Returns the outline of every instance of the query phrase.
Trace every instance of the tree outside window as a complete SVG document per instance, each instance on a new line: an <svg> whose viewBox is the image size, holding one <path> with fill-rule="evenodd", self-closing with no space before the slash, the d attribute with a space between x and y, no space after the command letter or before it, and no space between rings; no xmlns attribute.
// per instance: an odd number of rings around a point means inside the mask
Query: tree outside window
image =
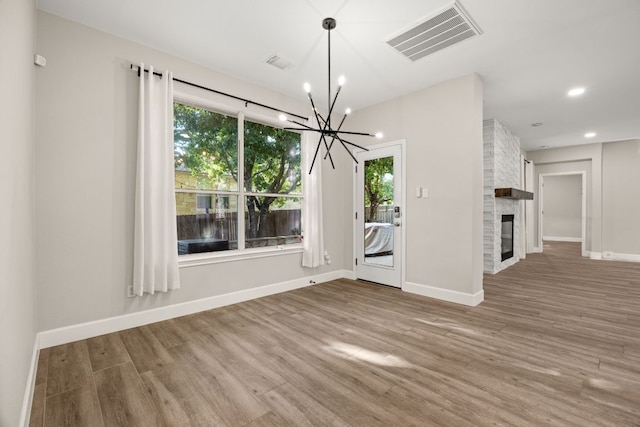
<svg viewBox="0 0 640 427"><path fill-rule="evenodd" d="M393 191L394 187L393 176L393 157L387 157L365 161L364 191L366 212L366 222L390 222L380 210L381 206L388 206L393 204Z"/></svg>
<svg viewBox="0 0 640 427"><path fill-rule="evenodd" d="M174 103L174 139L176 178L176 198L178 209L178 241L204 240L228 242L228 248L222 244L217 250L240 248L239 241L247 248L295 243L300 240L300 204L301 194L300 135L264 124L248 121L243 121L244 131L241 139L238 135L238 118L179 103ZM203 194L212 196L211 208L206 212L197 209L197 196ZM238 211L243 215L245 226L243 230L238 229ZM244 159L243 165L239 165L239 157ZM190 205L192 199L196 208L192 209Z"/></svg>

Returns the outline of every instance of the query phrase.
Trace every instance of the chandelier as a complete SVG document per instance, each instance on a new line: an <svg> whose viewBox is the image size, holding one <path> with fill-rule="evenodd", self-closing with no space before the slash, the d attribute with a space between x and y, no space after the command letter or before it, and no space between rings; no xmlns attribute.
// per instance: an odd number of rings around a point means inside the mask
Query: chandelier
<svg viewBox="0 0 640 427"><path fill-rule="evenodd" d="M350 135L363 136L382 138L382 133L373 134L362 132L345 131L341 130L347 116L351 111L348 107L336 128L332 124L331 117L337 99L345 80L344 76L339 76L337 89L332 101L331 92L331 30L336 29L336 20L333 18L325 18L322 22L322 26L328 33L328 79L327 116L320 114L315 105L311 92L311 87L309 83L304 83L304 89L307 95L314 113L317 128L294 120L289 120L283 115L280 116L281 120L286 120L298 126L297 128L285 127L286 130L304 131L315 132L319 134L318 142L309 172L310 175L322 145L324 145L326 152L324 159L329 158L333 169L336 169L331 155L331 150L335 141L339 142L349 154L354 161L359 163L347 145L366 151L369 151L366 148L346 140L345 137Z"/></svg>

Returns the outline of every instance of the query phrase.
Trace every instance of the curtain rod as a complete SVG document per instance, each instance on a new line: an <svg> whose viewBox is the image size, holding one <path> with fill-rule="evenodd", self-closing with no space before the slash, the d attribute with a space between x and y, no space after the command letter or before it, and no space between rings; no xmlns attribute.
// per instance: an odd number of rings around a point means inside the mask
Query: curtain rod
<svg viewBox="0 0 640 427"><path fill-rule="evenodd" d="M286 115L295 117L303 120L307 120L308 118L303 116L292 113L254 101L223 92L177 78L174 77L173 80L177 82L201 89L238 100L244 102L246 107L248 103L251 104L274 111L286 114ZM141 67L137 65L131 64L131 69L137 68L138 76L140 75ZM153 73L155 76L162 77L162 74L154 71ZM149 73L149 69L144 69L144 73Z"/></svg>

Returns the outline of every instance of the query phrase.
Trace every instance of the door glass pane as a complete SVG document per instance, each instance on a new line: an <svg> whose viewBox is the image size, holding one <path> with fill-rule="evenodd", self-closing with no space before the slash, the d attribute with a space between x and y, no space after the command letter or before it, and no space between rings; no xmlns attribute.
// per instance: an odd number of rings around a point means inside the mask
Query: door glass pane
<svg viewBox="0 0 640 427"><path fill-rule="evenodd" d="M365 263L369 264L392 267L394 263L393 249L394 227L394 195L393 156L365 161L364 169L364 212L365 216L364 227L364 247Z"/></svg>

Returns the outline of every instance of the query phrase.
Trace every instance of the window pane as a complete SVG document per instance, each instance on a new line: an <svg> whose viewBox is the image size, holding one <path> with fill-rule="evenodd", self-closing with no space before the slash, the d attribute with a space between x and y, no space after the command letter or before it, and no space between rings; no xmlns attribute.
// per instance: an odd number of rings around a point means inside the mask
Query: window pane
<svg viewBox="0 0 640 427"><path fill-rule="evenodd" d="M301 194L300 141L300 134L262 124L246 121L245 125L244 148L245 169L244 174L244 188L250 192L259 192L279 194Z"/></svg>
<svg viewBox="0 0 640 427"><path fill-rule="evenodd" d="M210 252L237 249L237 203L238 199L237 195L214 194L203 194L176 192L178 251L179 256L192 253Z"/></svg>
<svg viewBox="0 0 640 427"><path fill-rule="evenodd" d="M280 197L265 197L247 196L245 207L245 247L250 248L301 243L301 207L300 199Z"/></svg>
<svg viewBox="0 0 640 427"><path fill-rule="evenodd" d="M178 103L174 103L174 148L175 170L175 189L192 189L234 191L238 191L237 176L238 172L237 121L236 117L231 117L196 107Z"/></svg>

